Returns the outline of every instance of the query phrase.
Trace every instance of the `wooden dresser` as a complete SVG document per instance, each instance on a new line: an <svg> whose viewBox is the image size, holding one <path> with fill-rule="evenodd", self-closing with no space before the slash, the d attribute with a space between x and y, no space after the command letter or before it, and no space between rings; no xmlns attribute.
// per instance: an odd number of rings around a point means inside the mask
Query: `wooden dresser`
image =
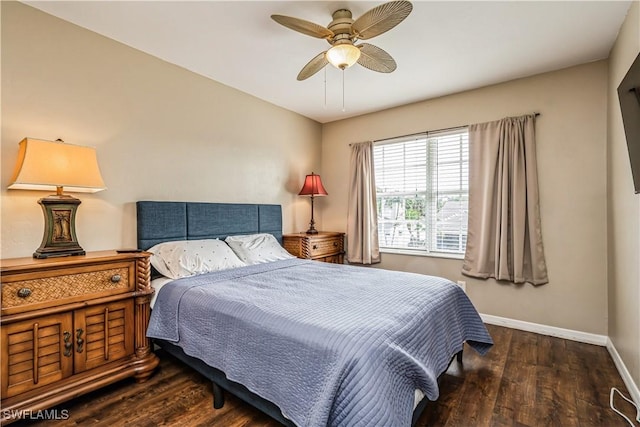
<svg viewBox="0 0 640 427"><path fill-rule="evenodd" d="M130 376L141 382L148 378L158 364L158 359L152 352L146 334L150 313L149 302L153 291L150 286L149 252L120 254L113 251L88 253L84 256L42 259L24 258L0 260L1 288L1 384L2 424L14 421L18 410L38 411Z"/></svg>
<svg viewBox="0 0 640 427"><path fill-rule="evenodd" d="M321 232L314 234L299 233L283 235L283 247L290 253L299 258L310 259L332 263L338 263L342 264L344 261L344 233L336 232Z"/></svg>

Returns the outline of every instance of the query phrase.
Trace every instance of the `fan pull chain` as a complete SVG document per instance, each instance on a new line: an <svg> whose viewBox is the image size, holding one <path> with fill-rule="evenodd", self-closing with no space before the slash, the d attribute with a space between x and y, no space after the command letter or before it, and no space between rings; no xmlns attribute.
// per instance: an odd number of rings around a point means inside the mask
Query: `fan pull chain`
<svg viewBox="0 0 640 427"><path fill-rule="evenodd" d="M342 70L342 111L344 112L346 111L345 106L345 77L344 67Z"/></svg>
<svg viewBox="0 0 640 427"><path fill-rule="evenodd" d="M324 109L328 108L327 107L327 83L326 76L327 70L326 72L327 67L326 66L323 68L324 72Z"/></svg>

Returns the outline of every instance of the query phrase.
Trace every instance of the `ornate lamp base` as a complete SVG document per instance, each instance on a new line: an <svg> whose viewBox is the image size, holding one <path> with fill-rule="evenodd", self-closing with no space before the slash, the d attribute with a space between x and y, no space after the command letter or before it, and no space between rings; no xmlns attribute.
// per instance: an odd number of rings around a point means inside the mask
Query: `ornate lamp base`
<svg viewBox="0 0 640 427"><path fill-rule="evenodd" d="M77 207L82 201L69 195L62 194L60 195L52 195L41 199L37 202L41 205L45 219L45 225L43 238L40 247L34 252L33 257L41 259L45 258L54 257L78 255L83 255L86 253L78 243L75 230L75 219Z"/></svg>
<svg viewBox="0 0 640 427"><path fill-rule="evenodd" d="M314 195L312 194L310 198L311 200L311 219L309 224L310 226L308 230L307 229L306 234L318 234L318 232L315 228L314 211Z"/></svg>

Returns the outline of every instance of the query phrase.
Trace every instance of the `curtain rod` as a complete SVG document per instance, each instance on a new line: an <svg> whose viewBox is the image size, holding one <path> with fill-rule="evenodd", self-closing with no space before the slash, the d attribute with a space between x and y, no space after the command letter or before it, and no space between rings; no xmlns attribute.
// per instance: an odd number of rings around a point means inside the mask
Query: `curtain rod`
<svg viewBox="0 0 640 427"><path fill-rule="evenodd" d="M376 140L371 141L375 143L388 140L388 139L407 138L405 137L416 136L426 134L430 132L440 132L447 131L467 127L470 125L461 125L457 126L447 128L429 131L415 132L417 133L408 134L395 137ZM537 117L541 115L541 113L537 112L533 112L534 116ZM350 143L349 146L353 146L353 143Z"/></svg>

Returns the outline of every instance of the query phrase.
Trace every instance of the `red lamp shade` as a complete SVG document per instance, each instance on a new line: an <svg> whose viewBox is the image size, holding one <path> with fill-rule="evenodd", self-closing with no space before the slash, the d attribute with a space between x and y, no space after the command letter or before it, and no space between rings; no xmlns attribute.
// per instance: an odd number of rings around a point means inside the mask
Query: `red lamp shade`
<svg viewBox="0 0 640 427"><path fill-rule="evenodd" d="M312 173L313 174L307 175L303 186L298 195L317 196L324 196L329 195L323 186L320 176L316 174Z"/></svg>

